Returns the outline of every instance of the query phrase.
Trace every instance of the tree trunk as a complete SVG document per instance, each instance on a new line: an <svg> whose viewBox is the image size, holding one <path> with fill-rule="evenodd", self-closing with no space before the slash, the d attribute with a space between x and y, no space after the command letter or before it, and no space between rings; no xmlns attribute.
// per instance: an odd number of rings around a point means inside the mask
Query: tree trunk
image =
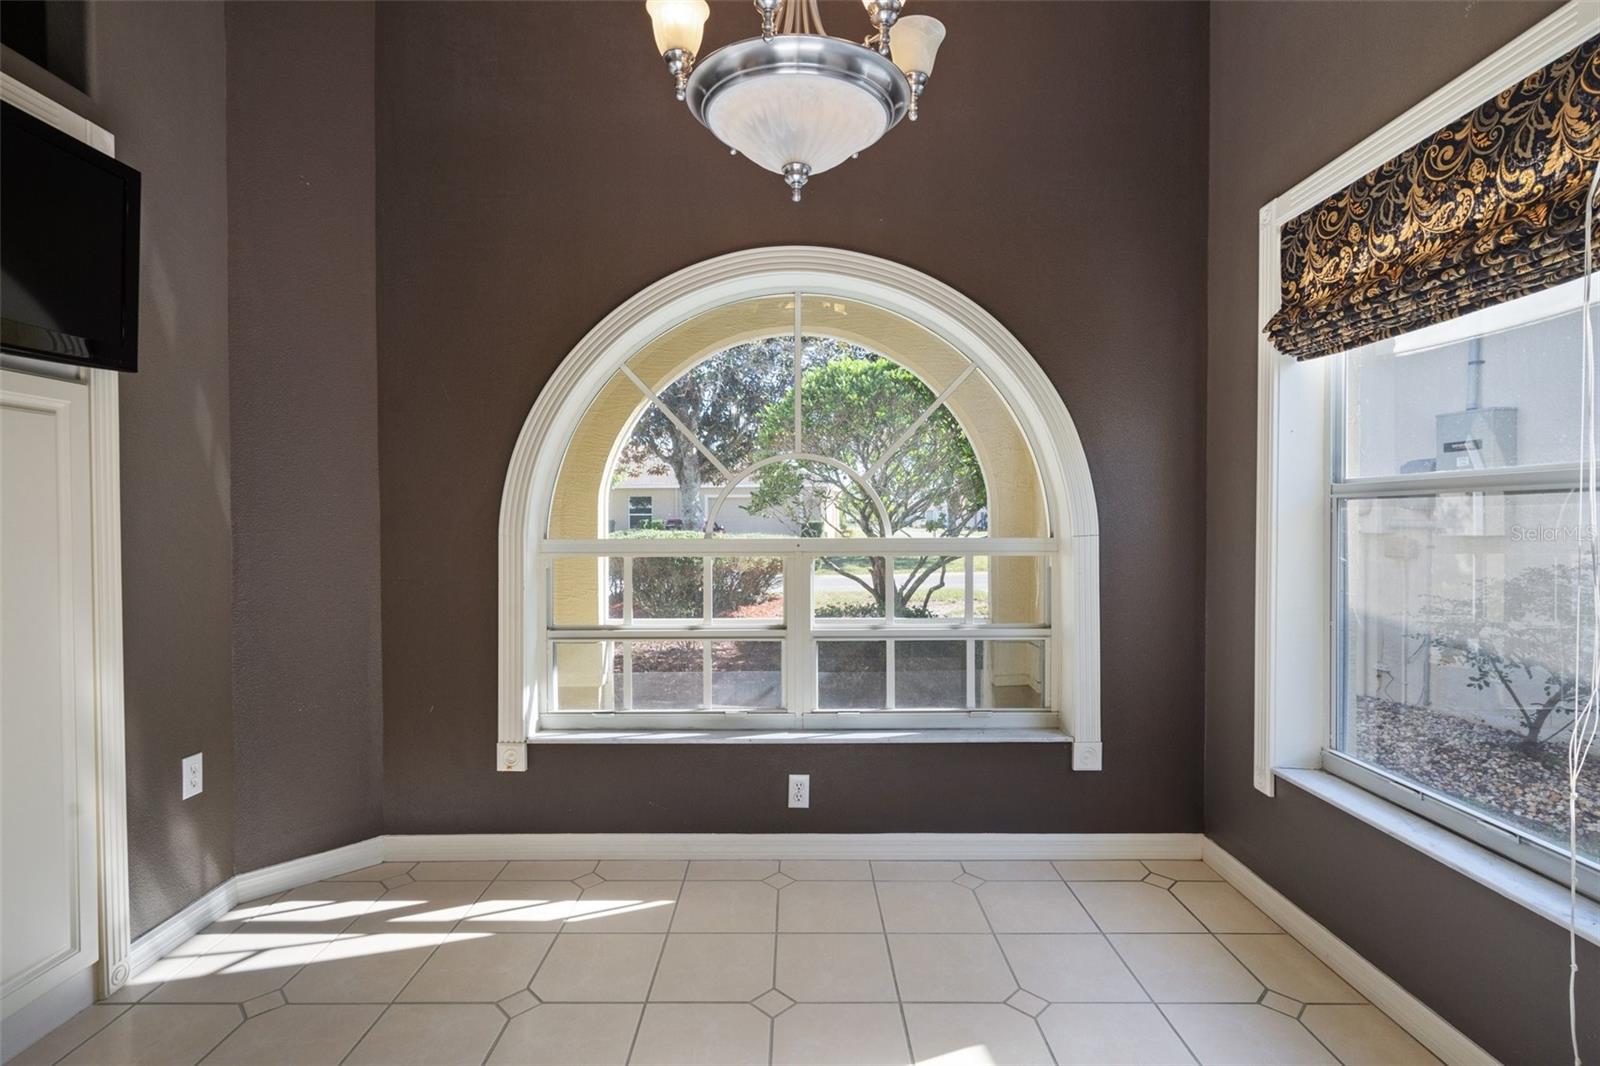
<svg viewBox="0 0 1600 1066"><path fill-rule="evenodd" d="M1525 735L1519 747L1525 752L1532 754L1537 753L1542 745L1543 741L1540 735L1548 719L1565 699L1566 691L1559 691L1538 707L1525 727Z"/></svg>
<svg viewBox="0 0 1600 1066"><path fill-rule="evenodd" d="M701 467L702 455L690 445L674 465L674 473L678 481L679 509L685 529L704 530L705 518L701 489L702 485Z"/></svg>

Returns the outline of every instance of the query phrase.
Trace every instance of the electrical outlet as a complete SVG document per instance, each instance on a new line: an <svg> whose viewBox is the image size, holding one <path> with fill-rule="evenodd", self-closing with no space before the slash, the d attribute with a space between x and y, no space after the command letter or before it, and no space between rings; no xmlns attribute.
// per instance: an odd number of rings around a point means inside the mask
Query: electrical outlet
<svg viewBox="0 0 1600 1066"><path fill-rule="evenodd" d="M203 753L197 753L182 760L182 799L186 800L201 793L203 789Z"/></svg>
<svg viewBox="0 0 1600 1066"><path fill-rule="evenodd" d="M788 808L809 808L810 793L809 774L790 774L788 788Z"/></svg>

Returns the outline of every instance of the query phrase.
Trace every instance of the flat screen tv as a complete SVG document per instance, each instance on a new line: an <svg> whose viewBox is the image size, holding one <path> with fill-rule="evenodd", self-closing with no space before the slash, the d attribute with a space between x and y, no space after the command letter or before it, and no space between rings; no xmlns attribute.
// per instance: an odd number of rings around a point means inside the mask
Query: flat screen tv
<svg viewBox="0 0 1600 1066"><path fill-rule="evenodd" d="M24 356L121 371L137 370L140 173L9 104L0 104L0 311L0 350Z"/></svg>

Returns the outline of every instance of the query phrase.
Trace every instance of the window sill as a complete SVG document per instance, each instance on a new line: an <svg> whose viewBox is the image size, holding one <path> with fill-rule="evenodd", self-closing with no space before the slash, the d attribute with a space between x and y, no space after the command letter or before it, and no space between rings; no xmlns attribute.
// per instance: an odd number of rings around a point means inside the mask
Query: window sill
<svg viewBox="0 0 1600 1066"><path fill-rule="evenodd" d="M942 729L867 729L738 731L674 729L646 730L540 730L527 738L530 745L642 744L731 744L754 745L818 744L921 744L1028 743L1067 744L1072 739L1058 729L1035 728L985 729L946 728Z"/></svg>
<svg viewBox="0 0 1600 1066"><path fill-rule="evenodd" d="M1275 769L1274 775L1421 852L1458 873L1566 929L1572 915L1569 888L1498 855L1454 833L1321 769ZM1576 931L1579 938L1600 946L1600 903L1580 895L1577 900Z"/></svg>

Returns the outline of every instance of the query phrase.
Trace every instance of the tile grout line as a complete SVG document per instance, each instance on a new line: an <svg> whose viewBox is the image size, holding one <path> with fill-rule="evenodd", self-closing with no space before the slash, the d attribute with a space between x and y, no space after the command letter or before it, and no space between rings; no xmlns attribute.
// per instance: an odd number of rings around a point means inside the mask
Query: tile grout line
<svg viewBox="0 0 1600 1066"><path fill-rule="evenodd" d="M1151 1004L1155 1006L1165 1023L1188 1053L1195 1063L1203 1062L1167 1016L1138 975L1128 963L1092 912L1076 894L1071 882L1067 882L1069 891L1084 909L1108 946L1146 996Z"/></svg>
<svg viewBox="0 0 1600 1066"><path fill-rule="evenodd" d="M51 1066L55 1066L69 1057L112 1024L130 1011L135 1004L127 1004L103 1025L97 1028L83 1039L59 1056L51 1060ZM86 1010L99 1005L116 1006L116 1004L91 1003L90 1008L84 1008ZM41 1040L50 1035L48 1032Z"/></svg>
<svg viewBox="0 0 1600 1066"><path fill-rule="evenodd" d="M1253 969L1228 948L1227 944L1223 942L1217 932L1212 929L1202 916L1197 913L1176 893L1171 890L1178 885L1183 884L1218 883L1226 885L1227 881L1215 882L1189 881L1181 879L1171 879L1173 882L1164 889L1180 906L1200 923L1202 927L1230 958L1232 958L1254 979L1260 984L1263 990L1262 994L1255 1000L1255 1005L1261 1006L1267 992L1273 991L1264 979L1257 975ZM1344 1060L1340 1059L1338 1055L1322 1041L1320 1037L1307 1026L1298 1014L1291 1019L1299 1026L1315 1041L1321 1046L1338 1062L1343 1063ZM1254 904L1245 899L1247 905L1259 911ZM1170 1019L1162 1009L1163 1016L1168 1018L1169 1025L1172 1024ZM1237 893L1238 890L1230 885L1228 887ZM1287 935L1285 931L1280 928L1279 932ZM1177 1031L1177 1026L1173 1025L1174 1031ZM1301 1013L1303 1013L1305 1004L1303 1004ZM1243 899L1242 893L1238 895ZM1274 935L1272 934L1260 934L1263 935ZM1276 925L1278 923L1274 922L1272 924Z"/></svg>
<svg viewBox="0 0 1600 1066"><path fill-rule="evenodd" d="M388 1012L390 1008L396 1004L405 991L432 959L440 947L449 942L447 938L463 920L458 918L443 935L443 939L436 943L426 957L395 994L379 1011L377 1015L362 1034L340 1060L340 1066L344 1064L360 1044L371 1032ZM483 885L478 894L466 903L467 914L470 914L472 904L476 903L494 882L494 878L490 878ZM400 889L389 889L386 888L384 896L379 896L380 900L392 892ZM418 863L413 863L406 873L410 876L410 870L415 869ZM502 862L495 875L505 868L506 863ZM422 883L413 877L410 884ZM398 887L406 889L409 885Z"/></svg>
<svg viewBox="0 0 1600 1066"><path fill-rule="evenodd" d="M889 958L892 981L894 985L896 998L896 1007L902 1023L902 1035L907 1051L907 1062L913 1061L909 1025L905 1011L905 1003L899 986L898 971L892 947L888 939L889 934L881 900L878 890L879 885L873 860L868 860L867 865L875 903L877 908L885 950Z"/></svg>
<svg viewBox="0 0 1600 1066"><path fill-rule="evenodd" d="M773 957L771 986L773 991L788 998L786 993L782 993L777 987L779 947L779 910L781 906L781 894L785 886L774 888L772 919L773 925ZM768 1014L768 1066L772 1066L775 1061L775 1048L777 1015ZM776 876L782 873L782 859L776 861L777 869L772 876ZM766 879L762 878L760 883L766 884ZM796 883L791 879L790 884Z"/></svg>
<svg viewBox="0 0 1600 1066"><path fill-rule="evenodd" d="M1018 992L1028 992L1029 996L1034 994L1030 991L1026 990L1022 985L1008 956L1003 945L998 938L999 934L994 930L992 918L988 914L982 898L978 896L976 888L968 889L972 893L975 902L984 918L986 924L989 928L991 935L1002 958L1005 963L1014 983L1017 987L1017 991L1008 996L1003 1005L1007 1006L1022 1013L1019 1009L1010 1003L1010 999L1015 997ZM1039 1021L1039 1016L1044 1012L1040 1010L1039 1014L1029 1015L1030 1019L1039 1035L1042 1043L1051 1059L1052 1064L1059 1066L1059 1061L1045 1034ZM1086 917L1089 916L1087 910L1077 898L1071 892L1070 887L1066 887L1070 898L1073 899L1084 912ZM1051 868L1059 877L1059 873L1051 863ZM1032 883L1049 884L1047 880ZM965 872L965 862L961 865ZM1047 1005L1046 1010L1048 1009L1049 1001L1045 1001ZM991 883L985 879L984 884ZM1066 882L1061 881L1064 887Z"/></svg>
<svg viewBox="0 0 1600 1066"><path fill-rule="evenodd" d="M224 1034L202 1055L196 1060L196 1066L201 1066L215 1053L218 1048L242 1028L247 1020L242 1004L238 1005L239 1020L228 1032Z"/></svg>
<svg viewBox="0 0 1600 1066"><path fill-rule="evenodd" d="M679 882L678 892L674 900L667 928L663 933L650 981L646 988L626 1060L630 1064L634 1056L644 1017L650 1003L650 997L659 974L659 969L672 928L676 920L684 884L687 880L689 860L683 860L683 869ZM595 865L597 872L599 862Z"/></svg>

